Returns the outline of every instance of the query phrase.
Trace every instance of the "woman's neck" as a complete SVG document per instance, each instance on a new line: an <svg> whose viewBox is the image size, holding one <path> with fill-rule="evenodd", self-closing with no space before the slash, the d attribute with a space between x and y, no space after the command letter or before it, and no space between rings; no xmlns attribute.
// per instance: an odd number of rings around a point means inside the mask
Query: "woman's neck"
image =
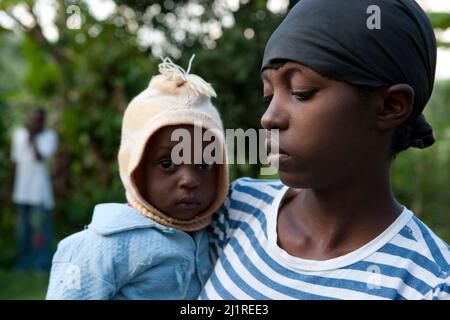
<svg viewBox="0 0 450 320"><path fill-rule="evenodd" d="M305 189L281 208L278 218L278 224L279 244L290 253L300 257L321 260L333 258L350 252L359 248L373 239L385 230L388 226L394 222L401 212L402 208L395 199L390 186L389 173L389 167L355 173L352 178L347 177L345 182L331 187L319 189Z"/></svg>

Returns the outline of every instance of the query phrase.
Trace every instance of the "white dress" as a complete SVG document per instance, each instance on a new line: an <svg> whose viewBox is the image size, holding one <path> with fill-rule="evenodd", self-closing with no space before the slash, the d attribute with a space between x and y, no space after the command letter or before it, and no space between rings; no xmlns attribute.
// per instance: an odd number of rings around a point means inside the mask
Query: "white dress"
<svg viewBox="0 0 450 320"><path fill-rule="evenodd" d="M19 128L14 131L12 139L11 160L16 163L16 170L13 194L13 202L17 204L27 204L31 205L42 206L47 209L52 209L54 204L51 183L47 166L47 160L51 158L57 149L58 143L58 138L56 133L51 129L45 129L36 136L36 143L37 149L44 160L40 161L37 160L32 146L29 142L29 131L25 128Z"/></svg>

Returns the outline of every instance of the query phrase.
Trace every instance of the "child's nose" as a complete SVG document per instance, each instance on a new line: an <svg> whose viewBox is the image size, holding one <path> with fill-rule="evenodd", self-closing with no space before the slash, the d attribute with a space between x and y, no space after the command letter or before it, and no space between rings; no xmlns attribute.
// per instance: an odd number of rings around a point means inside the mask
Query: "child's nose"
<svg viewBox="0 0 450 320"><path fill-rule="evenodd" d="M276 101L274 97L266 111L263 115L261 119L261 123L262 127L269 130L276 129L283 130L288 127L288 117L286 113L282 111L279 105Z"/></svg>
<svg viewBox="0 0 450 320"><path fill-rule="evenodd" d="M182 169L179 173L180 173L180 177L178 183L180 188L193 189L198 188L200 184L200 180L198 176L195 171L194 165L184 165Z"/></svg>

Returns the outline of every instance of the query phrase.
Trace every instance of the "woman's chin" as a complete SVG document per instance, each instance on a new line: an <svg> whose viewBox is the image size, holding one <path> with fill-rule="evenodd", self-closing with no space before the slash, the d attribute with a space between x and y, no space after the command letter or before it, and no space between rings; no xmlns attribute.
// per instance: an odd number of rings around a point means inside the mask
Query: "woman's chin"
<svg viewBox="0 0 450 320"><path fill-rule="evenodd" d="M279 171L279 177L283 184L289 187L303 189L310 188L312 184L310 183L309 179L300 173L289 172Z"/></svg>

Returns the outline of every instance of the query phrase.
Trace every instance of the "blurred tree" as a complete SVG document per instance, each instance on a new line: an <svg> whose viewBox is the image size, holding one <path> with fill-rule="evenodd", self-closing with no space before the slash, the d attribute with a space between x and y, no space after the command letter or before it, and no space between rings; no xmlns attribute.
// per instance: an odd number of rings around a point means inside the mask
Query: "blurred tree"
<svg viewBox="0 0 450 320"><path fill-rule="evenodd" d="M444 81L437 84L430 102L425 110L425 115L433 127L436 143L428 149L424 150L412 149L400 154L394 164L392 179L396 194L403 203L407 205L432 227L438 234L450 241L450 219L449 215L450 203L450 197L447 185L450 175L450 81Z"/></svg>
<svg viewBox="0 0 450 320"><path fill-rule="evenodd" d="M449 13L432 12L428 14L434 28L443 31L447 30L450 26L450 13ZM438 46L446 48L450 48L450 42L444 41L439 41L438 39Z"/></svg>
<svg viewBox="0 0 450 320"><path fill-rule="evenodd" d="M450 242L450 196L447 185L450 175L450 80L436 83L432 97L425 110L425 115L433 127L436 143L428 149L424 150L412 149L400 154L394 164L392 179L395 192L399 199L416 213L441 236ZM450 13L441 13L431 12L429 16L434 28L440 33L450 28ZM438 40L438 46L445 48L450 48L450 43Z"/></svg>
<svg viewBox="0 0 450 320"><path fill-rule="evenodd" d="M59 131L61 143L56 159L52 166L54 187L57 201L55 212L58 236L61 237L80 229L89 222L93 207L97 203L107 201L124 201L124 194L118 175L116 159L120 138L120 127L122 114L129 100L146 87L151 75L155 73L160 56L168 55L185 67L192 53L197 55L191 70L211 82L220 94L215 102L222 113L227 127L258 128L263 109L260 99L259 63L267 38L283 17L268 10L265 0L237 2L231 7L224 1L124 1L116 1L118 5L112 14L103 20L95 16L85 2L56 0L54 11L55 17L53 23L57 36L50 37L37 8L38 2L26 0L7 0L0 2L0 14L10 22L9 26L0 26L1 48L0 63L17 69L7 75L0 73L0 101L4 102L5 116L1 122L6 132L0 146L3 152L9 149L9 136L14 125L19 124L24 111L35 104L44 105L49 111L50 125ZM0 250L13 247L13 211L10 205L2 208L9 220L1 223L2 240ZM231 179L243 175L257 176L258 166L233 166ZM80 8L81 29L70 29L68 22L73 12L66 11L72 4ZM2 187L10 174L6 167L8 160L6 156L0 159L0 182ZM11 260L3 255L0 259Z"/></svg>

